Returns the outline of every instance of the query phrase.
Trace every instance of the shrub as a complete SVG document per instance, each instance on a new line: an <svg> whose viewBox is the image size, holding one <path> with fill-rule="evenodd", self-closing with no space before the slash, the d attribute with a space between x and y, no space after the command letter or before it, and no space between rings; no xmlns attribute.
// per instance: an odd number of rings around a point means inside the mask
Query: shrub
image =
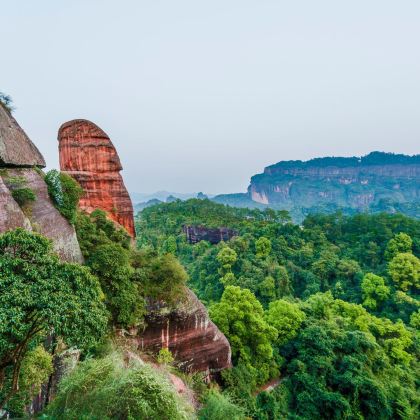
<svg viewBox="0 0 420 420"><path fill-rule="evenodd" d="M78 419L144 419L181 420L191 418L192 409L178 395L173 387L166 378L148 365L142 365L134 361L126 367L122 356L118 353L114 353L101 359L90 359L80 363L78 367L60 383L58 394L46 412L53 417L65 420Z"/></svg>
<svg viewBox="0 0 420 420"><path fill-rule="evenodd" d="M97 279L91 274L89 269L77 264L63 263L52 251L52 244L46 237L20 229L0 234L0 409L4 407L13 395L19 391L20 374L26 365L22 363L28 352L54 332L69 346L77 346L83 350L95 345L104 333L107 325L107 313L102 301L102 293Z"/></svg>
<svg viewBox="0 0 420 420"><path fill-rule="evenodd" d="M159 352L157 358L157 362L160 364L169 364L173 362L174 360L174 358L170 350L166 348L162 348Z"/></svg>
<svg viewBox="0 0 420 420"><path fill-rule="evenodd" d="M25 188L20 188L12 190L12 196L17 203L21 206L27 205L27 204L36 200L36 196L34 192L30 188L24 187Z"/></svg>
<svg viewBox="0 0 420 420"><path fill-rule="evenodd" d="M199 411L198 416L199 420L243 420L245 416L244 410L240 407L234 404L227 395L222 394L214 390L210 390L207 394L203 408Z"/></svg>
<svg viewBox="0 0 420 420"><path fill-rule="evenodd" d="M14 110L14 107L12 105L13 102L12 97L2 92L0 92L0 107L1 105L4 109L10 113Z"/></svg>
<svg viewBox="0 0 420 420"><path fill-rule="evenodd" d="M70 223L74 224L76 220L78 202L83 193L83 190L77 182L70 176L53 169L46 174L45 181L48 187L48 192L55 206L60 212Z"/></svg>

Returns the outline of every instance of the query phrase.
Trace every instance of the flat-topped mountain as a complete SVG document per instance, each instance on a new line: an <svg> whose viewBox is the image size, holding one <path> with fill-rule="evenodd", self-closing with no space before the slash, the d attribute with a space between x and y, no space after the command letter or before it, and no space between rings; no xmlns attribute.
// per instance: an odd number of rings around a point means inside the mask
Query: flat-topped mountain
<svg viewBox="0 0 420 420"><path fill-rule="evenodd" d="M316 211L324 212L341 209L349 213L360 211L399 211L419 218L420 182L420 155L409 156L405 155L379 152L373 152L363 157L331 157L317 158L306 161L282 161L265 168L263 173L252 176L247 194L235 194L216 197L216 201L249 207L258 206L267 206L291 211L295 218Z"/></svg>

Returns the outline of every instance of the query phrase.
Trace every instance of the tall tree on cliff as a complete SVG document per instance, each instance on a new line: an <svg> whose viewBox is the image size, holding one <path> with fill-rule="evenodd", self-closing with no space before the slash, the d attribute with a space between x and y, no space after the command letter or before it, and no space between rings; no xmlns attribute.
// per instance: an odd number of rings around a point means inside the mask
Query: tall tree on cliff
<svg viewBox="0 0 420 420"><path fill-rule="evenodd" d="M48 335L55 334L61 337L67 345L82 348L89 348L105 331L108 318L103 302L103 295L97 279L90 272L88 268L75 264L63 263L52 252L51 242L39 234L31 233L19 228L0 236L0 409L4 408L9 400L19 389L22 364L29 351L45 340Z"/></svg>

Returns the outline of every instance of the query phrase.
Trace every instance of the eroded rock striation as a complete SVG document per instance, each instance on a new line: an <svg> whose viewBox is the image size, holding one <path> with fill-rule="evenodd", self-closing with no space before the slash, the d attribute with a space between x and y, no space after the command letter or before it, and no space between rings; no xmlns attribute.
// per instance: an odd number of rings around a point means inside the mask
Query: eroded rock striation
<svg viewBox="0 0 420 420"><path fill-rule="evenodd" d="M4 107L0 105L0 167L45 167L45 160L39 151L13 117Z"/></svg>
<svg viewBox="0 0 420 420"><path fill-rule="evenodd" d="M329 157L317 158L306 161L282 161L265 168L263 173L252 176L251 181L246 194L235 194L216 196L214 200L221 203L243 207L273 208L289 210L295 221L301 222L306 214L332 212L339 210L347 214L363 211L376 212L400 212L413 217L420 217L420 154L412 156L379 152L373 152L363 157Z"/></svg>
<svg viewBox="0 0 420 420"><path fill-rule="evenodd" d="M120 173L122 166L116 150L107 134L95 124L86 120L78 119L64 123L60 128L58 134L60 162L60 169L66 172L77 180L85 192L79 203L79 207L89 213L97 209L101 209L107 212L108 217L124 227L131 236L135 236L133 212L133 208L131 200Z"/></svg>
<svg viewBox="0 0 420 420"><path fill-rule="evenodd" d="M36 147L30 140L9 112L0 105L0 233L20 227L30 231L38 232L52 240L54 249L63 260L71 262L82 262L83 258L73 226L64 218L54 206L48 195L48 190L43 178L43 172L38 168L46 165L44 159ZM23 188L31 190L36 199L24 205L15 200L15 191Z"/></svg>
<svg viewBox="0 0 420 420"><path fill-rule="evenodd" d="M168 310L164 304L155 303L150 305L146 317L146 329L135 337L139 350L157 352L163 348L168 348L174 356L180 368L187 372L206 372L208 377L214 376L222 370L231 366L231 349L227 339L210 319L206 309L193 292L187 289L185 301L179 304L177 308Z"/></svg>

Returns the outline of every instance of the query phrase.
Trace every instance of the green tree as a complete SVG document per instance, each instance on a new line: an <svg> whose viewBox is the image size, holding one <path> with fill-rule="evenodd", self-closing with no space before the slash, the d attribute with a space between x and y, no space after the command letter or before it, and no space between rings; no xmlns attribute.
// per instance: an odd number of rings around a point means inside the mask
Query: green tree
<svg viewBox="0 0 420 420"><path fill-rule="evenodd" d="M364 306L371 309L377 309L378 303L385 300L389 297L390 293L390 289L387 285L386 287L384 278L379 276L372 273L367 273L364 277L361 284L363 303Z"/></svg>
<svg viewBox="0 0 420 420"><path fill-rule="evenodd" d="M39 393L42 384L46 382L53 371L53 356L45 350L43 346L40 345L28 351L23 359L19 379L19 391L8 401L8 411L12 418L16 418L25 417L25 408L31 403L31 399L37 394Z"/></svg>
<svg viewBox="0 0 420 420"><path fill-rule="evenodd" d="M22 363L29 349L53 333L62 337L66 345L86 348L94 344L105 333L107 322L107 315L103 302L103 295L96 277L91 274L88 268L76 264L62 263L52 252L51 242L40 235L19 229L0 235L0 389L4 383L5 379L10 378L10 384L5 392L4 386L0 402L1 409L19 388L19 381Z"/></svg>
<svg viewBox="0 0 420 420"><path fill-rule="evenodd" d="M276 300L278 301L271 302L265 318L268 323L276 329L278 334L277 343L281 346L296 336L306 316L304 312L299 309L299 305L285 300Z"/></svg>
<svg viewBox="0 0 420 420"><path fill-rule="evenodd" d="M258 286L258 295L261 297L261 301L265 304L269 304L268 303L276 298L276 290L275 281L273 277L271 276L267 276Z"/></svg>
<svg viewBox="0 0 420 420"><path fill-rule="evenodd" d="M92 270L100 279L101 285L106 297L106 302L110 311L113 316L113 320L117 325L129 327L130 326L139 325L142 321L145 310L144 302L140 295L139 286L133 280L134 269L130 265L130 252L117 243L110 243L98 246L87 261Z"/></svg>
<svg viewBox="0 0 420 420"><path fill-rule="evenodd" d="M162 246L162 252L165 253L170 253L176 255L177 249L177 245L175 236L171 235L165 240Z"/></svg>
<svg viewBox="0 0 420 420"><path fill-rule="evenodd" d="M388 266L388 272L398 288L406 292L410 287L419 288L420 270L420 261L417 257L410 253L400 253L395 256L390 262Z"/></svg>
<svg viewBox="0 0 420 420"><path fill-rule="evenodd" d="M224 246L219 252L217 255L217 261L220 263L223 273L229 272L237 260L237 254L234 250L227 246Z"/></svg>
<svg viewBox="0 0 420 420"><path fill-rule="evenodd" d="M173 254L166 254L158 257L146 257L142 266L137 268L135 274L134 278L138 284L142 295L158 300L164 301L167 305L172 306L177 304L185 297L185 287L188 276L183 267Z"/></svg>
<svg viewBox="0 0 420 420"><path fill-rule="evenodd" d="M259 258L266 258L270 254L272 247L271 241L268 238L264 237L260 237L255 243L256 252L256 256Z"/></svg>
<svg viewBox="0 0 420 420"><path fill-rule="evenodd" d="M260 303L250 291L236 286L227 286L223 294L220 302L210 307L210 314L212 319L227 337L231 345L232 351L232 356L234 361L243 363L259 371L255 373L260 383L266 380L270 377L270 367L273 356L272 342L276 339L277 334L275 328L271 327L264 319L264 312Z"/></svg>
<svg viewBox="0 0 420 420"><path fill-rule="evenodd" d="M410 236L402 232L395 235L388 243L385 252L385 259L389 261L393 259L397 254L402 253L411 253L412 249L413 242Z"/></svg>

